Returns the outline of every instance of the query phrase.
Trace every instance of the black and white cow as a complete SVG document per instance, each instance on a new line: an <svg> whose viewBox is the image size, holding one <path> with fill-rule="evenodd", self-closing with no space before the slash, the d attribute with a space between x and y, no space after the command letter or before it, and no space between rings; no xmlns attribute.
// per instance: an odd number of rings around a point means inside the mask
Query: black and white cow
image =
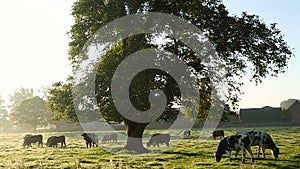
<svg viewBox="0 0 300 169"><path fill-rule="evenodd" d="M272 153L276 160L277 159L279 155L279 148L277 148L274 142L269 134L265 132L261 131L252 130L248 131L249 130L245 131L240 131L235 134L238 135L245 134L249 136L253 141L251 145L252 146L258 146L258 153L257 155L259 159L260 152L262 149L262 153L264 157L265 159L265 149L271 149ZM238 151L237 150L236 157L238 153Z"/></svg>
<svg viewBox="0 0 300 169"><path fill-rule="evenodd" d="M231 151L242 151L242 163L246 162L245 161L246 150L247 150L251 157L251 161L254 162L253 153L252 155L251 146L252 141L248 135L232 135L234 136L230 136L226 137L220 141L216 154L215 153L216 160L218 163L221 159L223 154L227 154L229 158L230 162L231 160Z"/></svg>

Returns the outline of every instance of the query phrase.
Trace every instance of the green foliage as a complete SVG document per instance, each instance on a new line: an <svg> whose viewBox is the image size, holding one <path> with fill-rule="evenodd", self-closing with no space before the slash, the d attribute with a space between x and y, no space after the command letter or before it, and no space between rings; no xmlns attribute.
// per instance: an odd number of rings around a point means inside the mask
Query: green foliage
<svg viewBox="0 0 300 169"><path fill-rule="evenodd" d="M27 89L22 87L18 89L15 92L9 96L9 100L11 104L11 108L12 110L16 108L15 107L19 105L22 101L31 97L33 97L34 93L33 89Z"/></svg>
<svg viewBox="0 0 300 169"><path fill-rule="evenodd" d="M10 115L11 119L14 124L14 125L21 126L25 124L33 127L35 133L37 125L47 125L49 120L49 114L47 111L46 103L44 100L37 96L23 100L18 106L17 105Z"/></svg>
<svg viewBox="0 0 300 169"><path fill-rule="evenodd" d="M54 117L53 115L53 120L65 119L66 120L72 122L76 121L77 119L75 112L74 105L73 107L72 87L72 83L66 83L59 82L55 83L49 88L47 100L48 100L47 105L48 110L55 113Z"/></svg>

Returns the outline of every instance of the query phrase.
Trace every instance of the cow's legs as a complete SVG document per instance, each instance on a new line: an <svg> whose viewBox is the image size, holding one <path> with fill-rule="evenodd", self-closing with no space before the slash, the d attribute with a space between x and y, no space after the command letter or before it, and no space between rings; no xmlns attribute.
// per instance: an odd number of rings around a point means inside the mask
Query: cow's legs
<svg viewBox="0 0 300 169"><path fill-rule="evenodd" d="M246 148L249 154L250 154L252 164L254 161L253 154L250 146ZM245 156L245 148L243 152L244 154L244 155L243 155L245 159Z"/></svg>
<svg viewBox="0 0 300 169"><path fill-rule="evenodd" d="M169 142L165 142L166 146L170 147L169 146Z"/></svg>
<svg viewBox="0 0 300 169"><path fill-rule="evenodd" d="M225 152L227 153L230 163L231 161L231 151L226 150Z"/></svg>
<svg viewBox="0 0 300 169"><path fill-rule="evenodd" d="M257 158L259 158L260 154L261 148L262 147L258 146L257 153Z"/></svg>
<svg viewBox="0 0 300 169"><path fill-rule="evenodd" d="M245 148L242 148L242 163L246 162L245 161L245 154L246 156Z"/></svg>
<svg viewBox="0 0 300 169"><path fill-rule="evenodd" d="M237 157L237 156L239 152L239 151L240 150L236 151L235 156L236 159Z"/></svg>
<svg viewBox="0 0 300 169"><path fill-rule="evenodd" d="M266 158L265 153L265 147L263 146L261 147L262 153L264 158Z"/></svg>

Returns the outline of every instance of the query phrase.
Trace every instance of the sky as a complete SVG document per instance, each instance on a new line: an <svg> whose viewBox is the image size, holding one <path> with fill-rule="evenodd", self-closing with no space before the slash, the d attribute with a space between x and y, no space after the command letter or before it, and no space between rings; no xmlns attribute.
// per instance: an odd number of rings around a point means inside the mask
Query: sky
<svg viewBox="0 0 300 169"><path fill-rule="evenodd" d="M242 11L247 11L247 13L259 15L265 23L277 23L277 27L281 30L285 40L292 49L292 51L295 56L288 61L288 68L285 73L281 74L277 77L268 77L261 83L256 86L255 83L249 83L249 81L245 81L245 84L242 89L244 93L241 97L240 106L242 108L248 108L268 106L279 107L281 102L290 98L300 99L300 75L299 77L300 69L300 34L299 32L300 24L299 20L300 16L299 5L300 7L300 1L296 0L283 1L283 0L251 0L246 1L232 0L223 0L224 3L230 13L233 14L240 15Z"/></svg>
<svg viewBox="0 0 300 169"><path fill-rule="evenodd" d="M43 86L51 86L52 83L59 81L65 81L68 75L72 75L71 67L68 60L68 44L70 40L67 33L74 22L71 13L71 7L75 0L0 0L0 19L1 23L0 30L0 95L5 99L17 89L21 87L37 89ZM291 98L300 99L300 78L298 74L300 71L300 34L298 31L300 24L299 20L300 14L298 7L300 6L300 1L296 0L283 1L283 0L251 0L246 1L234 0L223 0L224 3L230 13L238 15L245 11L251 14L256 14L267 23L278 23L278 28L282 31L289 46L293 48L294 57L289 60L289 66L285 73L281 74L277 77L270 77L263 79L262 83L256 86L254 82L245 81L246 84L242 87L244 93L241 97L240 108L260 107L267 106L279 107L281 101Z"/></svg>

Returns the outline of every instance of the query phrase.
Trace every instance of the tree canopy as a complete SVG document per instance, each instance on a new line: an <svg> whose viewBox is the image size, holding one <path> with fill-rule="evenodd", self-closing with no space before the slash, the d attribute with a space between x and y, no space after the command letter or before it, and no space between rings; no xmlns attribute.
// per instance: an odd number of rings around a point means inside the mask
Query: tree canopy
<svg viewBox="0 0 300 169"><path fill-rule="evenodd" d="M47 125L49 121L50 117L50 115L47 110L47 104L44 100L37 96L23 100L12 112L11 111L10 117L14 125L22 126L23 125L28 125L33 127L34 131L35 133L36 131L36 127L39 125Z"/></svg>
<svg viewBox="0 0 300 169"><path fill-rule="evenodd" d="M159 0L151 1L135 1L135 2L123 0L95 1L93 0L78 0L73 7L72 14L76 20L70 32L71 38L70 47L70 58L74 67L80 63L84 59L80 53L88 39L92 37L97 30L109 22L121 17L137 13L154 12L159 12L171 14L184 19L195 25L205 33L214 46L218 54L225 64L227 83L229 90L227 94L229 103L236 104L242 83L235 79L248 73L252 74L252 80L259 82L268 75L276 76L278 74L283 72L287 66L287 62L292 54L289 47L283 38L283 36L274 23L267 25L256 15L250 15L245 12L238 16L234 16L230 15L221 1L206 0L192 1ZM107 118L118 116L111 113L114 109L110 99L110 78L120 62L130 54L141 49L158 46L152 43L150 38L156 35L139 35L126 39L107 53L99 65L96 84L97 88L96 91L100 109L105 109L105 113L111 115ZM200 60L193 58L194 53L181 42L175 39L170 39L169 43L164 44L163 48L175 54L180 57L193 69L200 74L205 70ZM202 98L209 98L209 86L205 85L206 77L201 79L202 87L199 88ZM151 79L158 73L151 73L142 75L144 79ZM143 87L144 94L138 97L135 93L131 95L140 99L149 93L144 90L150 90ZM147 110L147 102L141 103ZM208 99L203 99L203 105L210 100ZM138 86L134 86L135 92ZM209 104L204 107L208 108ZM199 117L206 117L200 115Z"/></svg>

